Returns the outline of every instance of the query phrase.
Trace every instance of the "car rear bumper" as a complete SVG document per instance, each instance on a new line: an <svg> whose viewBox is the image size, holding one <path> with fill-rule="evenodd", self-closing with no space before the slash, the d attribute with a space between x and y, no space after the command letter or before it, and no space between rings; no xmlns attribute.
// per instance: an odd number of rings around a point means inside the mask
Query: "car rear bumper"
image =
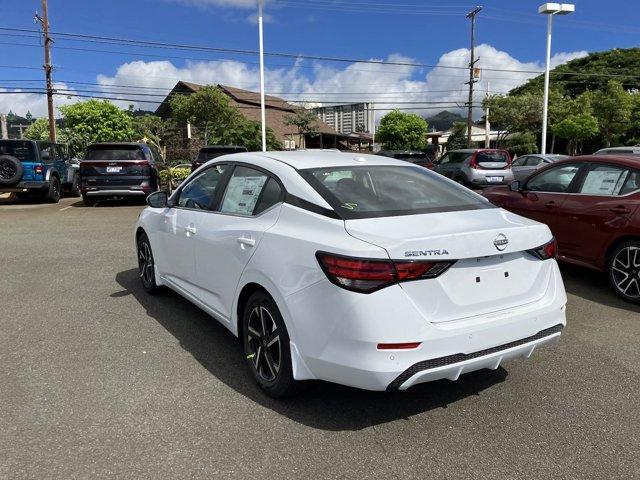
<svg viewBox="0 0 640 480"><path fill-rule="evenodd" d="M88 196L116 197L123 196L137 196L144 197L152 193L153 189L131 188L116 188L94 187L89 188L82 188L82 194Z"/></svg>
<svg viewBox="0 0 640 480"><path fill-rule="evenodd" d="M319 379L370 390L403 390L415 384L441 379L456 380L461 374L485 368L495 369L508 359L516 357L529 357L536 348L557 341L566 322L565 310L566 296L557 264L553 261L553 271L543 296L537 300L518 307L507 308L489 313L438 323L425 318L400 285L394 285L369 295L363 295L343 290L327 281L322 281L302 291L287 297L287 315L291 319L287 322L293 346L294 377L298 379ZM378 343L402 343L420 342L419 347L412 349L379 350Z"/></svg>
<svg viewBox="0 0 640 480"><path fill-rule="evenodd" d="M44 191L49 189L50 183L49 181L23 181L13 186L9 187L0 186L0 192L7 193L22 193L36 190L36 191L40 190Z"/></svg>

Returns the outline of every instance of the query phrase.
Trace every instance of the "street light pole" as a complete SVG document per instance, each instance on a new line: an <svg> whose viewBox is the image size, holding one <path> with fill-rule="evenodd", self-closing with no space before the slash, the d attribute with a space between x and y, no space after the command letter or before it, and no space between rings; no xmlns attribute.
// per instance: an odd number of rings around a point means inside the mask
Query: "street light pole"
<svg viewBox="0 0 640 480"><path fill-rule="evenodd" d="M259 47L260 79L260 89L261 111L261 121L262 143L262 150L263 152L267 150L266 137L266 115L265 108L264 63L263 29L263 0L258 0L258 16L259 38Z"/></svg>
<svg viewBox="0 0 640 480"><path fill-rule="evenodd" d="M553 14L548 14L547 23L546 54L546 63L544 81L543 106L542 132L541 145L541 154L546 154L547 132L548 106L549 85L550 69L551 46L552 30L552 24Z"/></svg>
<svg viewBox="0 0 640 480"><path fill-rule="evenodd" d="M541 146L541 154L546 154L547 133L548 113L549 82L550 78L551 40L552 42L552 21L554 15L565 15L575 11L575 7L573 4L545 3L538 8L538 13L547 15L546 61L544 82L543 105L542 131Z"/></svg>

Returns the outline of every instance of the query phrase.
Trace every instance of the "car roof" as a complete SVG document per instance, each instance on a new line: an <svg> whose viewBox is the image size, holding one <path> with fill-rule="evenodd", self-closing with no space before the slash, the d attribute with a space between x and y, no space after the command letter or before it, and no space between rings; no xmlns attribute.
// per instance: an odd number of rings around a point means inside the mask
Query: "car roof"
<svg viewBox="0 0 640 480"><path fill-rule="evenodd" d="M621 147L612 147L604 148L599 150L594 154L614 153L640 154L640 147L636 146L623 146Z"/></svg>
<svg viewBox="0 0 640 480"><path fill-rule="evenodd" d="M606 154L600 155L595 154L591 155L569 157L554 163L554 165L579 162L584 163L609 163L636 169L640 168L640 158L631 155L619 154Z"/></svg>
<svg viewBox="0 0 640 480"><path fill-rule="evenodd" d="M98 147L107 147L130 146L135 146L139 147L143 146L147 146L147 144L140 142L97 142L89 145L87 148Z"/></svg>
<svg viewBox="0 0 640 480"><path fill-rule="evenodd" d="M260 161L266 160L285 164L296 169L300 169L326 167L334 167L366 165L369 166L373 165L378 166L389 165L406 166L407 162L402 160L398 160L388 157L377 155L366 154L355 152L349 152L325 151L318 150L314 151L276 151L240 153L228 155L214 159L217 161L228 159L230 161L241 161L248 158Z"/></svg>

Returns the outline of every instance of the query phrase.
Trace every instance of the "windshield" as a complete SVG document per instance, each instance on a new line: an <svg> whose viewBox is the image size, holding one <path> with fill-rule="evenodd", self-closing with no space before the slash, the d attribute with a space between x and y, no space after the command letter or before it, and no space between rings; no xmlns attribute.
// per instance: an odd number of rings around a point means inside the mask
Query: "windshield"
<svg viewBox="0 0 640 480"><path fill-rule="evenodd" d="M299 173L314 187L343 219L367 218L487 208L494 208L489 202L467 190L452 183L444 178L425 169L409 165L407 166L352 166L306 169Z"/></svg>
<svg viewBox="0 0 640 480"><path fill-rule="evenodd" d="M508 153L503 151L479 151L476 155L475 159L477 164L488 163L509 163L510 158Z"/></svg>
<svg viewBox="0 0 640 480"><path fill-rule="evenodd" d="M21 161L28 161L35 162L36 158L32 142L26 141L9 141L7 142L0 142L0 155L7 155L12 156Z"/></svg>
<svg viewBox="0 0 640 480"><path fill-rule="evenodd" d="M136 146L128 147L122 147L118 146L110 147L106 146L102 147L88 147L85 158L87 160L102 160L106 161L129 160L145 160L144 154L141 148Z"/></svg>

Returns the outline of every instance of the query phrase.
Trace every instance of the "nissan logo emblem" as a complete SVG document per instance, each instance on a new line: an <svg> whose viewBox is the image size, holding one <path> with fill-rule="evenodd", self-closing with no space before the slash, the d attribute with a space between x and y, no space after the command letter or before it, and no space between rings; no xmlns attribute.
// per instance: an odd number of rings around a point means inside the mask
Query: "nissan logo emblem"
<svg viewBox="0 0 640 480"><path fill-rule="evenodd" d="M504 234L503 235L502 233L497 236L493 242L494 245L498 251L502 251L505 250L509 242L507 238Z"/></svg>

